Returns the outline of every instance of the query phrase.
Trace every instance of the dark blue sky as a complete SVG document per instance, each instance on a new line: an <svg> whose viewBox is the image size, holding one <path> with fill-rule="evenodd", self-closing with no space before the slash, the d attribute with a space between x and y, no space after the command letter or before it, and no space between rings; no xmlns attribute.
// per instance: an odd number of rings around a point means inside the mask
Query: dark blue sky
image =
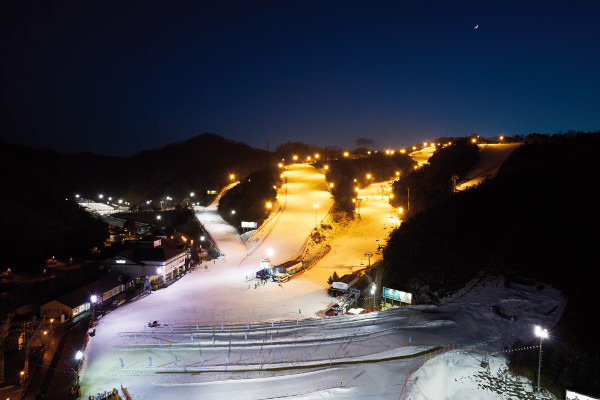
<svg viewBox="0 0 600 400"><path fill-rule="evenodd" d="M600 2L513 1L288 1L265 2L105 1L49 2L13 1L1 11L2 81L2 140L70 152L89 150L102 154L125 155L186 139L207 131L263 149L270 139L272 148L289 140L354 149L360 136L374 141L374 148L399 147L447 135L462 136L475 132L485 136L556 132L571 129L589 131L600 130Z"/></svg>

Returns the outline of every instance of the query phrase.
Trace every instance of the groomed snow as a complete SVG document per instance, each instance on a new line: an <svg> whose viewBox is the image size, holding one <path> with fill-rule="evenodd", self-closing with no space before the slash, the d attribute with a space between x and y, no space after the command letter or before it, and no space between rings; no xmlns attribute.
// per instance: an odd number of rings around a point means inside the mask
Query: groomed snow
<svg viewBox="0 0 600 400"><path fill-rule="evenodd" d="M438 307L418 306L362 315L326 318L319 316L334 300L326 295L326 279L335 269L339 274L366 265L365 252L373 252L371 263L377 259L377 247L400 221L387 202L384 184L375 184L358 194L362 198L361 217L329 243L333 248L313 269L281 285L272 282L257 287L246 278L257 270L259 262L271 248L274 265L301 254L317 221L324 219L332 203L323 174L309 165L296 164L286 170L287 184L281 189L270 225L258 230L254 238L244 242L236 232L219 217L214 204L206 208L197 208L197 217L205 226L225 256L197 269L169 287L121 307L100 320L87 347L81 379L83 397L124 384L135 399L207 398L216 399L321 398L398 399L409 373L414 370L403 398L462 399L478 383L470 379L436 381L428 386L427 397L415 397L424 392L421 383L446 376L473 375L472 353L499 351L517 339L531 340L535 323L550 327L557 321L565 305L561 295L551 288L507 288L501 282L484 279ZM506 313L518 317L516 321L504 320L489 309L496 304ZM492 392L474 392L481 398L497 399ZM457 397L445 395L448 384L456 388ZM146 327L154 319L162 324L157 328ZM439 348L460 350L440 353ZM436 355L422 353L434 350Z"/></svg>

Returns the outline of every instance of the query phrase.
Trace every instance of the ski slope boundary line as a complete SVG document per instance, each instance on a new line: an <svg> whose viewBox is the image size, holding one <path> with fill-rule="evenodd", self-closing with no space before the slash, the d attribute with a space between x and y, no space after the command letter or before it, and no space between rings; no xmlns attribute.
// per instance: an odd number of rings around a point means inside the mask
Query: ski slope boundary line
<svg viewBox="0 0 600 400"><path fill-rule="evenodd" d="M359 360L333 361L315 364L292 365L279 367L256 368L242 369L223 369L219 370L213 369L198 371L191 371L187 370L181 371L157 371L156 374L191 374L214 373L234 373L257 372L274 372L292 370L296 370L320 368L324 368L336 366L379 363L383 362L415 358L429 354L438 350L442 350L443 346L438 346L431 349L408 355L395 356L378 359Z"/></svg>

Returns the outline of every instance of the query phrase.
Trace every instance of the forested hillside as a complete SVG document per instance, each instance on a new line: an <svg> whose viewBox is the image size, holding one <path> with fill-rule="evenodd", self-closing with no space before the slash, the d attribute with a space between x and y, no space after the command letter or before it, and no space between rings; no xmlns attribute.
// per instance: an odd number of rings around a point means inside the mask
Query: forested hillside
<svg viewBox="0 0 600 400"><path fill-rule="evenodd" d="M215 196L207 191L217 191L230 182L230 174L234 174L238 180L266 167L275 165L275 155L211 134L202 134L184 142L174 143L155 150L148 150L126 158L102 156L91 153L66 154L0 142L0 166L4 172L0 177L3 194L0 198L0 217L6 226L2 231L2 242L6 248L4 269L10 267L15 271L41 273L47 257L74 258L87 256L91 248L102 245L108 234L106 225L78 207L74 200L74 194L97 200L100 193L115 199L122 198L133 206L148 199L154 200L152 204L159 206L159 200L169 196L174 204L189 203L191 191L195 193L194 202L208 203Z"/></svg>
<svg viewBox="0 0 600 400"><path fill-rule="evenodd" d="M478 145L471 143L469 138L454 139L452 145L437 150L430 158L428 164L411 171L406 175L402 175L400 179L395 181L393 185L394 198L392 204L397 207L403 207L407 215L413 215L427 209L430 205L435 204L453 193L454 178L458 179L466 174L477 162L479 158Z"/></svg>
<svg viewBox="0 0 600 400"><path fill-rule="evenodd" d="M597 269L600 252L595 231L600 221L595 190L598 169L595 157L600 147L600 134L600 133L543 136L533 135L506 161L495 178L467 191L443 196L437 204L429 205L406 221L391 236L379 269L384 281L391 286L413 292L418 301L433 301L460 288L480 271L502 275L508 280L514 277L548 283L562 291L568 297L568 306L554 334L563 345L549 348L547 357L556 357L555 363L544 371L547 379L555 381L563 387L571 385L597 393L600 388L600 351L595 330L584 328L597 312L600 302L595 294L599 274ZM585 380L573 376L569 371L586 371ZM440 175L441 179L448 181L446 176Z"/></svg>
<svg viewBox="0 0 600 400"><path fill-rule="evenodd" d="M413 170L415 163L408 155L397 153L393 155L387 155L381 152L373 152L354 158L340 158L333 160L325 161L321 161L316 164L319 167L324 168L327 182L333 185L331 191L335 201L334 209L338 211L353 212L357 204L352 200L357 197L356 188L361 189L371 184L397 178L406 175Z"/></svg>
<svg viewBox="0 0 600 400"><path fill-rule="evenodd" d="M239 184L227 191L219 201L218 209L223 219L242 232L241 225L241 221L256 222L259 227L269 214L275 202L277 194L277 187L281 186L280 172L274 163L272 166L265 168L254 173L241 180ZM271 207L267 207L267 203L271 203Z"/></svg>

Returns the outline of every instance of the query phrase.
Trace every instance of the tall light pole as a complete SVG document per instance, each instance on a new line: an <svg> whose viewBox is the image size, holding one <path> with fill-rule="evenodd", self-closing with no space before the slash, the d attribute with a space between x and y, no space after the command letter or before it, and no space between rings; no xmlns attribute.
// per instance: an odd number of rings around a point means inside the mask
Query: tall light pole
<svg viewBox="0 0 600 400"><path fill-rule="evenodd" d="M92 322L92 326L95 326L94 315L94 306L97 300L97 296L96 295L92 295L90 299L92 304L92 316L91 320Z"/></svg>
<svg viewBox="0 0 600 400"><path fill-rule="evenodd" d="M534 331L536 336L540 338L539 351L538 369L537 384L537 390L539 393L540 389L540 383L541 367L542 345L543 339L547 338L548 337L548 333L547 329L544 329L539 326L535 326L535 330Z"/></svg>
<svg viewBox="0 0 600 400"><path fill-rule="evenodd" d="M79 386L79 380L78 373L79 367L79 363L83 358L83 354L81 350L77 351L74 357L76 361L77 365L77 367L76 365L77 370L73 369L72 370L74 373L75 382L75 386Z"/></svg>
<svg viewBox="0 0 600 400"><path fill-rule="evenodd" d="M371 293L373 297L373 308L375 308L375 299L376 285L377 284L373 283L371 289Z"/></svg>

